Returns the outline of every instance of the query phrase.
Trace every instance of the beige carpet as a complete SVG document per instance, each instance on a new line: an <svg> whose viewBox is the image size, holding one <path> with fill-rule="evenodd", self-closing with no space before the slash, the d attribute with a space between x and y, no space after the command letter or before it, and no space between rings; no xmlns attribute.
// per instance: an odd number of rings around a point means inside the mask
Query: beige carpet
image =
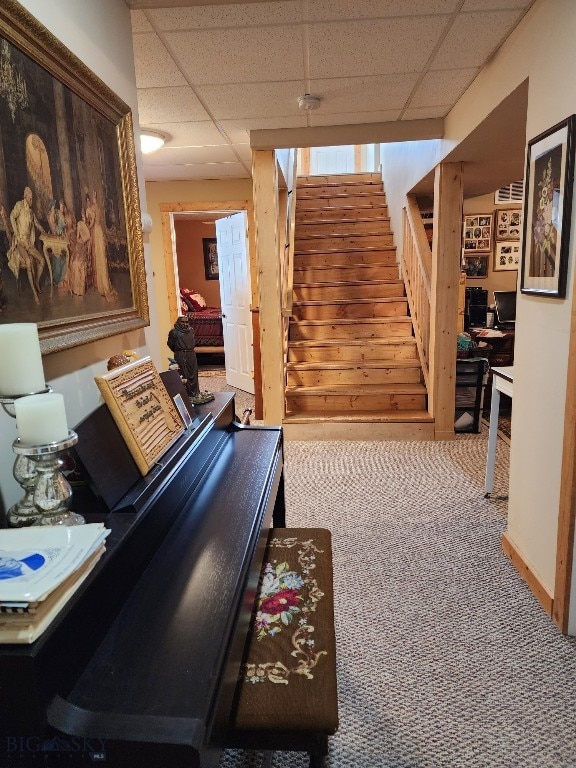
<svg viewBox="0 0 576 768"><path fill-rule="evenodd" d="M506 527L506 504L501 499L485 500L483 487L488 433L484 426L480 435L464 434L449 442L286 442L285 447L285 483L288 526L329 526L333 539L340 729L330 740L329 768L576 768L576 742L574 684L576 677L576 641L561 636L502 551L501 536ZM494 493L507 495L509 447L498 439ZM257 768L261 756L229 751L222 757L221 768ZM274 755L273 768L305 768L308 764L304 755L287 752Z"/></svg>

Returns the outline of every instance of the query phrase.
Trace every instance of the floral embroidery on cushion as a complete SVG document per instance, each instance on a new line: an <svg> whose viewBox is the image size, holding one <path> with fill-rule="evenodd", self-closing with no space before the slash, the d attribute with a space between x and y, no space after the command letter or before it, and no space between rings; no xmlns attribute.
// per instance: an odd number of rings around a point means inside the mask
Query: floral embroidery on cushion
<svg viewBox="0 0 576 768"><path fill-rule="evenodd" d="M280 661L246 664L245 679L251 683L268 682L287 684L291 674L303 675L313 680L311 672L321 656L327 654L326 650L315 651L313 616L317 604L324 595L313 575L315 567L315 553L322 553L311 540L300 542L295 538L274 538L269 543L270 549L291 549L298 546L298 563L301 571L291 570L287 562L274 560L265 564L255 621L256 637L258 641L277 635L298 617L298 624L291 636L291 656L296 660L290 668Z"/></svg>

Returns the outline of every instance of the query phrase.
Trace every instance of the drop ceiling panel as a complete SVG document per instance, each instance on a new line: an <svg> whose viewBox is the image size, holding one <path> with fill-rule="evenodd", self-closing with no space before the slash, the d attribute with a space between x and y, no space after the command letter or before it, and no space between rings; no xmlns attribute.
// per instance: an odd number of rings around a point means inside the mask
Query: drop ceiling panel
<svg viewBox="0 0 576 768"><path fill-rule="evenodd" d="M325 79L312 80L310 86L312 93L320 96L322 100L320 109L323 114L358 111L366 111L388 109L399 109L404 105L418 79L418 73L372 76L357 78Z"/></svg>
<svg viewBox="0 0 576 768"><path fill-rule="evenodd" d="M148 123L149 127L164 131L172 137L168 146L182 146L199 147L211 145L224 145L228 143L212 121L197 121L199 122L163 123L156 126L152 123Z"/></svg>
<svg viewBox="0 0 576 768"><path fill-rule="evenodd" d="M279 83L245 83L240 86L236 85L215 85L199 86L197 92L209 109L215 119L236 119L258 117L280 117L297 115L299 111L297 97L305 92L305 81L299 80Z"/></svg>
<svg viewBox="0 0 576 768"><path fill-rule="evenodd" d="M131 11L131 19L132 29L133 33L144 32L150 32L154 30L151 25L143 11Z"/></svg>
<svg viewBox="0 0 576 768"><path fill-rule="evenodd" d="M138 101L140 125L148 125L166 122L181 122L199 120L210 118L190 87L171 87L169 88L156 88L138 89Z"/></svg>
<svg viewBox="0 0 576 768"><path fill-rule="evenodd" d="M458 16L431 64L431 70L469 67L481 67L492 54L501 41L513 28L521 15L521 11L513 10L498 12L487 12L462 14Z"/></svg>
<svg viewBox="0 0 576 768"><path fill-rule="evenodd" d="M152 181L169 180L234 178L249 178L250 175L241 163L228 163L224 164L198 164L182 165L160 166L146 166L146 180Z"/></svg>
<svg viewBox="0 0 576 768"><path fill-rule="evenodd" d="M282 25L291 23L301 18L300 3L294 0L287 0L279 2L269 2L212 6L208 5L185 8L175 8L149 11L149 17L156 28L163 31L186 30L209 28L256 26L270 24Z"/></svg>
<svg viewBox="0 0 576 768"><path fill-rule="evenodd" d="M427 72L410 102L410 107L428 107L455 103L479 72L479 69L446 70Z"/></svg>
<svg viewBox="0 0 576 768"><path fill-rule="evenodd" d="M447 115L451 108L450 103L445 105L440 105L436 107L410 108L406 109L402 116L401 120L411 120L431 118L441 118Z"/></svg>
<svg viewBox="0 0 576 768"><path fill-rule="evenodd" d="M396 16L446 14L452 13L459 4L458 0L309 0L309 20L347 19L374 18Z"/></svg>
<svg viewBox="0 0 576 768"><path fill-rule="evenodd" d="M465 0L462 11L490 10L523 9L527 9L533 4L534 0Z"/></svg>
<svg viewBox="0 0 576 768"><path fill-rule="evenodd" d="M249 131L261 129L294 128L301 128L306 127L306 118L304 115L287 118L258 118L239 121L235 120L223 120L218 122L233 143L249 143Z"/></svg>
<svg viewBox="0 0 576 768"><path fill-rule="evenodd" d="M302 28L298 26L247 28L166 33L166 38L189 81L198 84L218 84L252 82L267 80L292 80L304 77L302 49Z"/></svg>
<svg viewBox="0 0 576 768"><path fill-rule="evenodd" d="M240 160L242 160L250 168L252 161L252 150L249 144L234 144L234 150L237 154Z"/></svg>
<svg viewBox="0 0 576 768"><path fill-rule="evenodd" d="M153 33L143 33L134 35L134 58L136 77L137 88L146 88L170 86L187 85L186 80L158 36Z"/></svg>
<svg viewBox="0 0 576 768"><path fill-rule="evenodd" d="M448 16L429 17L395 18L384 21L379 20L338 23L320 23L310 25L310 37L313 41L310 52L310 78L350 77L370 75L403 73L420 71L427 61L434 48L436 41L447 23Z"/></svg>
<svg viewBox="0 0 576 768"><path fill-rule="evenodd" d="M145 165L172 165L185 164L238 162L238 160L230 145L223 145L219 146L195 147L171 147L167 146L154 153L149 154L144 157L144 161Z"/></svg>
<svg viewBox="0 0 576 768"><path fill-rule="evenodd" d="M386 111L354 112L349 112L325 115L320 112L315 112L310 115L310 126L320 126L356 124L386 122L397 120L400 115L400 110L388 110Z"/></svg>

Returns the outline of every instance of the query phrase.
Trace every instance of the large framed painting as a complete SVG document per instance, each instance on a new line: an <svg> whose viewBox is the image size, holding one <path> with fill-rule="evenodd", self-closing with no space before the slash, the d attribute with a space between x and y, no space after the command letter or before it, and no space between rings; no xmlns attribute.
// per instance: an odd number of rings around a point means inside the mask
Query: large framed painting
<svg viewBox="0 0 576 768"><path fill-rule="evenodd" d="M521 293L559 298L565 298L572 210L572 191L574 180L574 164L576 115L573 115L528 142L526 166L523 249L521 273Z"/></svg>
<svg viewBox="0 0 576 768"><path fill-rule="evenodd" d="M0 323L37 322L44 354L143 327L149 320L131 109L15 0L2 0L0 7Z"/></svg>

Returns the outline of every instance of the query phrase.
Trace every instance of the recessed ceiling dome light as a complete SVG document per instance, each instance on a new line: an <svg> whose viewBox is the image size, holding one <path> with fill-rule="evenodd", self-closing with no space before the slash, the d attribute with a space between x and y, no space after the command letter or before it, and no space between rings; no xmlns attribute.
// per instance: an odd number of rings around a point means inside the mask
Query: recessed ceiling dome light
<svg viewBox="0 0 576 768"><path fill-rule="evenodd" d="M307 93L302 96L298 97L298 104L299 108L308 111L318 109L320 105L321 100L319 96L314 95Z"/></svg>
<svg viewBox="0 0 576 768"><path fill-rule="evenodd" d="M148 154L158 150L163 146L169 137L165 134L159 131L145 129L141 129L140 134L141 153Z"/></svg>

